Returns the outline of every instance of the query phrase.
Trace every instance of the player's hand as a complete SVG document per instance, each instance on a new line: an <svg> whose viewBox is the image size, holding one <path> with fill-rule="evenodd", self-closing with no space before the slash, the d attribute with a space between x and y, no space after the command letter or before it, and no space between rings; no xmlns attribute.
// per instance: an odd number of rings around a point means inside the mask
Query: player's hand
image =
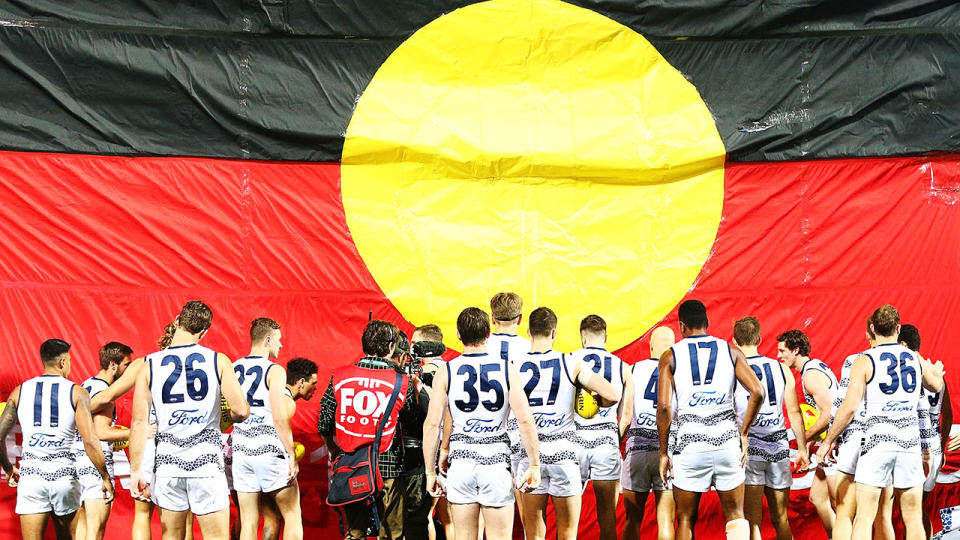
<svg viewBox="0 0 960 540"><path fill-rule="evenodd" d="M517 489L525 493L530 493L539 487L541 480L541 471L539 466L535 468L528 468L524 475L521 483L517 487Z"/></svg>
<svg viewBox="0 0 960 540"><path fill-rule="evenodd" d="M929 451L923 451L922 454L922 462L924 477L928 477L933 466L933 460L932 456Z"/></svg>
<svg viewBox="0 0 960 540"><path fill-rule="evenodd" d="M938 361L935 363L930 361L932 372L935 377L941 377L945 374L945 370L944 365L942 361Z"/></svg>
<svg viewBox="0 0 960 540"><path fill-rule="evenodd" d="M945 448L946 452L951 452L960 449L960 433L948 438L948 442Z"/></svg>
<svg viewBox="0 0 960 540"><path fill-rule="evenodd" d="M741 446L742 450L740 464L741 462L741 467L746 467L748 452L748 436L744 434L741 434Z"/></svg>
<svg viewBox="0 0 960 540"><path fill-rule="evenodd" d="M157 433L157 424L153 423L149 423L146 432L146 439L154 439Z"/></svg>
<svg viewBox="0 0 960 540"><path fill-rule="evenodd" d="M805 447L798 450L797 455L794 462L793 472L800 473L806 472L810 465L810 457Z"/></svg>
<svg viewBox="0 0 960 540"><path fill-rule="evenodd" d="M151 499L150 486L143 477L142 473L137 471L135 472L131 472L131 493L134 498L145 499Z"/></svg>
<svg viewBox="0 0 960 540"><path fill-rule="evenodd" d="M102 488L103 496L105 504L109 504L113 501L114 497L114 491L115 487L111 479L108 477L103 479L102 484Z"/></svg>
<svg viewBox="0 0 960 540"><path fill-rule="evenodd" d="M438 467L441 474L445 475L448 473L449 465L449 453L445 453L441 452L439 458L438 463Z"/></svg>
<svg viewBox="0 0 960 540"><path fill-rule="evenodd" d="M821 444L816 454L818 465L822 467L826 467L830 458L831 451L836 444L837 443L832 443L829 445L825 444ZM836 460L832 460L829 462L833 462Z"/></svg>
<svg viewBox="0 0 960 540"><path fill-rule="evenodd" d="M7 483L9 487L14 488L18 486L20 475L19 471L19 467L13 466L10 473L8 475Z"/></svg>
<svg viewBox="0 0 960 540"><path fill-rule="evenodd" d="M434 498L438 498L443 496L443 487L438 478L436 474L426 474L426 490L429 495Z"/></svg>
<svg viewBox="0 0 960 540"><path fill-rule="evenodd" d="M288 483L292 482L297 476L299 472L299 465L294 454L293 455L288 456Z"/></svg>
<svg viewBox="0 0 960 540"><path fill-rule="evenodd" d="M661 454L660 457L659 470L661 481L666 485L673 478L672 467L672 462L669 456L665 454Z"/></svg>

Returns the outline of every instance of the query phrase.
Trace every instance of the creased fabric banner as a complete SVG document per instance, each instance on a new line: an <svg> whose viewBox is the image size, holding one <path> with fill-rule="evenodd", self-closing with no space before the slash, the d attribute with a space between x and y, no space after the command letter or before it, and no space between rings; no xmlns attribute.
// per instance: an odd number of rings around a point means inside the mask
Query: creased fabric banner
<svg viewBox="0 0 960 540"><path fill-rule="evenodd" d="M687 297L706 302L714 335L730 339L735 319L756 315L764 332L760 352L775 357L777 333L799 327L811 336L813 354L838 370L843 357L864 349L863 326L872 309L889 302L922 331L924 356L948 362L947 383L956 386L960 376L949 368L951 314L959 306L960 166L957 4L884 0L857 11L820 3L738 4L609 1L497 0L485 2L211 3L174 9L152 2L102 2L0 4L0 320L8 346L0 354L0 398L40 370L38 344L53 336L73 343L75 382L95 374L99 345L119 339L145 355L186 300L200 298L214 309L214 323L203 343L236 359L248 353L248 322L265 315L280 321L285 339L279 363L304 355L320 364L321 392L334 368L357 360L368 314L402 326L440 323L449 347L458 348L453 323L459 310L507 289L523 294L526 313L541 304L555 308L560 318L557 349L577 349L579 319L594 311L608 319L610 347L630 363L648 357L647 333L659 323L676 327L676 306ZM338 517L325 505L327 452L315 432L319 396L298 406L293 433L308 448L300 478L307 532L337 535ZM790 506L795 535L825 537L804 490L808 479L798 477ZM960 504L955 475L960 460L952 455L929 509ZM722 519L715 496L706 496L697 530L703 538L722 537ZM132 501L120 491L107 534L129 534ZM15 491L0 486L0 516L14 522ZM588 488L580 532L590 537L595 503ZM129 395L121 404L121 423L129 422ZM19 456L19 437L5 442ZM14 525L0 539L19 536Z"/></svg>

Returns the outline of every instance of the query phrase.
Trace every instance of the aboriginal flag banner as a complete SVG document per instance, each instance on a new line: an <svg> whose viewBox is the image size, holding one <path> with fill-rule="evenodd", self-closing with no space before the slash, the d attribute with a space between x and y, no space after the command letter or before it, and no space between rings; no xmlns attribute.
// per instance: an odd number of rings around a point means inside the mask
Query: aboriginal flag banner
<svg viewBox="0 0 960 540"><path fill-rule="evenodd" d="M923 355L946 361L948 385L960 383L950 331L960 302L960 211L960 5L943 1L794 2L490 0L221 1L174 3L157 0L0 2L0 262L0 398L41 370L37 347L47 337L72 342L74 382L98 371L97 349L106 341L121 340L146 355L186 300L202 299L212 307L215 321L203 343L235 359L247 354L249 321L267 315L283 325L281 364L298 355L318 362L321 393L334 368L357 360L368 311L409 331L417 324L439 323L449 346L456 348L455 315L505 289L521 293L526 311L547 304L559 314L558 350L579 348L578 323L589 312L608 320L609 347L631 363L650 355L646 335L658 324L676 325L676 306L687 297L706 302L714 335L730 339L736 318L758 316L764 333L760 352L775 357L777 333L797 327L810 335L813 352L837 371L844 357L864 349L864 321L876 307L891 302L923 334ZM327 454L316 432L318 396L298 405L293 434L307 448L300 475L305 527L310 535L339 533L337 517L326 505ZM806 538L825 537L806 495L810 476L796 478L790 509L795 535ZM724 525L715 497L707 496L701 511L700 536L722 538ZM960 503L950 458L929 510ZM128 535L133 503L120 489L107 534ZM581 527L584 538L595 534L593 497L588 488ZM0 515L13 525L15 492L0 487ZM20 453L20 435L5 441L14 457ZM9 526L0 539L18 537L18 525ZM120 422L129 421L129 402L123 402ZM128 482L119 452L117 474Z"/></svg>

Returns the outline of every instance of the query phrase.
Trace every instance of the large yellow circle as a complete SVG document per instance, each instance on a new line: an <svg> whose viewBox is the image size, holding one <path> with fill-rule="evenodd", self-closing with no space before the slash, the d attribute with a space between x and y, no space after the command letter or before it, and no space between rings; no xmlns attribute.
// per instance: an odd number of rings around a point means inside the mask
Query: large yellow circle
<svg viewBox="0 0 960 540"><path fill-rule="evenodd" d="M557 349L579 348L578 321L593 312L606 318L611 350L629 344L664 316L691 287L710 252L722 213L725 150L710 113L694 87L639 34L597 13L554 0L494 0L461 8L428 24L399 46L380 68L358 102L346 134L342 159L342 196L349 229L367 266L387 297L414 324L438 323L453 344L457 314L468 305L488 308L489 298L498 291L516 291L525 301L525 313L542 304L555 309L560 320Z"/></svg>

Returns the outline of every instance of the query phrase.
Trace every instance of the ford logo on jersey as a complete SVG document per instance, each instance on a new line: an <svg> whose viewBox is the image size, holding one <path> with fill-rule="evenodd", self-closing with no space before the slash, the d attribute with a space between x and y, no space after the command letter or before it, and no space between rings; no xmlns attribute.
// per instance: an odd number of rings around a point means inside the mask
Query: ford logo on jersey
<svg viewBox="0 0 960 540"><path fill-rule="evenodd" d="M886 403L883 408L883 412L903 412L910 411L914 409L910 404L910 401L906 400L898 401L900 400L891 400Z"/></svg>
<svg viewBox="0 0 960 540"><path fill-rule="evenodd" d="M655 414L646 413L641 413L637 418L637 423L638 427L657 427L657 422Z"/></svg>
<svg viewBox="0 0 960 540"><path fill-rule="evenodd" d="M777 426L779 422L779 417L776 413L768 412L764 413L762 412L757 415L756 419L752 425L752 427L766 427Z"/></svg>
<svg viewBox="0 0 960 540"><path fill-rule="evenodd" d="M464 430L465 433L495 433L499 430L499 426L491 425L494 420L488 419L480 419L472 418L466 420Z"/></svg>
<svg viewBox="0 0 960 540"><path fill-rule="evenodd" d="M706 391L702 392L695 392L691 397L689 404L692 407L708 405L718 405L723 403L726 398L726 394L720 394L715 391Z"/></svg>
<svg viewBox="0 0 960 540"><path fill-rule="evenodd" d="M41 448L58 448L65 445L66 441L62 439L58 439L55 435L39 433L32 434L28 443L28 447Z"/></svg>
<svg viewBox="0 0 960 540"><path fill-rule="evenodd" d="M266 416L260 415L251 414L248 418L243 424L264 424Z"/></svg>
<svg viewBox="0 0 960 540"><path fill-rule="evenodd" d="M207 419L208 414L196 414L199 409L194 409L190 410L176 410L172 412L170 420L168 422L168 426L183 425L202 425Z"/></svg>
<svg viewBox="0 0 960 540"><path fill-rule="evenodd" d="M540 428L557 427L561 426L563 422L563 418L554 418L555 413L537 412L533 414L537 427Z"/></svg>

